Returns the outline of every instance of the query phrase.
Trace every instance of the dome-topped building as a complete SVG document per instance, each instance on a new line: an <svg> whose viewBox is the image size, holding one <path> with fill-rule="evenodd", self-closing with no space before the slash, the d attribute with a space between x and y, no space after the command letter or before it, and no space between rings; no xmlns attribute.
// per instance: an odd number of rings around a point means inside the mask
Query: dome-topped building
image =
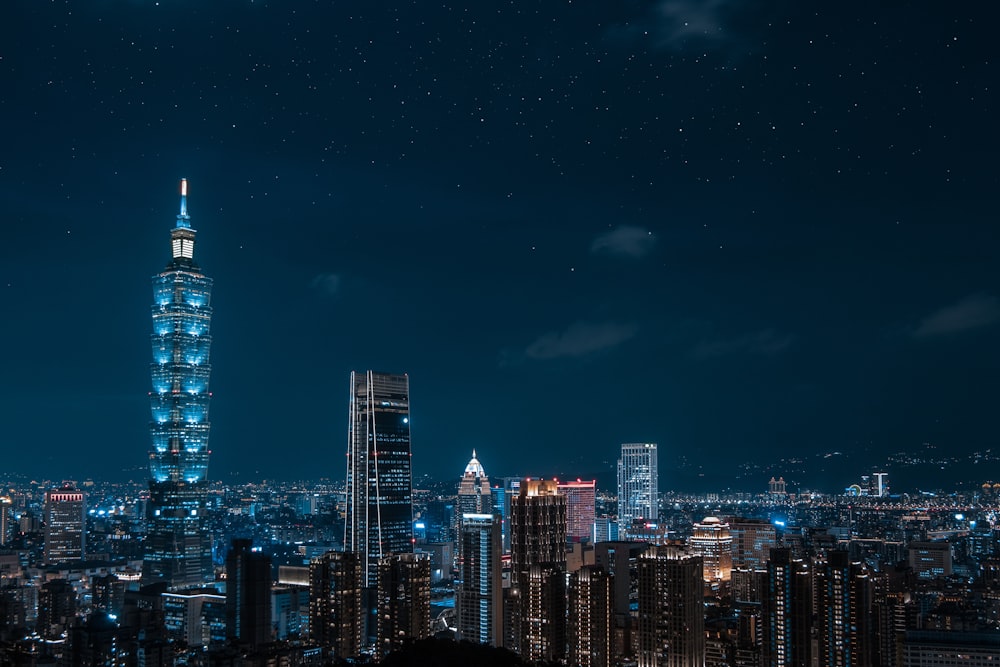
<svg viewBox="0 0 1000 667"><path fill-rule="evenodd" d="M473 514L491 514L493 505L489 480L482 465L473 449L473 455L466 467L459 485L456 509L460 523L462 514L468 513Z"/></svg>

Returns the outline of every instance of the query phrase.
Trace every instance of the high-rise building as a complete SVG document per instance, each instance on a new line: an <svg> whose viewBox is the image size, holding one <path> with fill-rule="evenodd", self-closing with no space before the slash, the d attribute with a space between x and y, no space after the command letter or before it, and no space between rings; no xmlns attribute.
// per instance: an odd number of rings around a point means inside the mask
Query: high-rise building
<svg viewBox="0 0 1000 667"><path fill-rule="evenodd" d="M152 308L151 426L149 529L143 567L143 584L162 582L173 588L199 585L213 579L210 532L206 529L208 445L209 431L208 412L209 404L211 296L212 280L203 274L193 258L195 235L187 210L187 181L182 179L180 212L171 233L171 258L163 271L152 278L154 300Z"/></svg>
<svg viewBox="0 0 1000 667"><path fill-rule="evenodd" d="M78 605L76 592L70 580L60 578L50 580L41 585L38 595L38 601L36 627L38 634L45 638L57 638L70 628L76 616Z"/></svg>
<svg viewBox="0 0 1000 667"><path fill-rule="evenodd" d="M777 534L775 526L768 521L738 518L728 521L732 538L732 565L734 569L745 569L750 570L765 569L770 550L777 547Z"/></svg>
<svg viewBox="0 0 1000 667"><path fill-rule="evenodd" d="M502 626L503 618L502 600L501 541L500 518L493 514L469 514L463 514L460 535L460 548L463 555L459 563L459 583L456 591L457 639L496 646L503 646Z"/></svg>
<svg viewBox="0 0 1000 667"><path fill-rule="evenodd" d="M473 455L466 467L459 484L457 497L454 508L454 530L458 543L458 555L461 559L462 540L460 532L463 514L490 514L494 512L492 492L488 478L482 465L477 458L475 450L473 450Z"/></svg>
<svg viewBox="0 0 1000 667"><path fill-rule="evenodd" d="M559 492L567 497L567 539L574 542L594 542L596 495L596 480L585 481L579 480L558 483Z"/></svg>
<svg viewBox="0 0 1000 667"><path fill-rule="evenodd" d="M386 556L379 562L378 585L378 612L376 655L380 659L409 642L429 637L431 628L430 607L430 584L431 572L429 555L420 553L398 553Z"/></svg>
<svg viewBox="0 0 1000 667"><path fill-rule="evenodd" d="M703 667L705 663L705 648L702 558L677 545L651 546L638 560L638 636L639 642L638 667Z"/></svg>
<svg viewBox="0 0 1000 667"><path fill-rule="evenodd" d="M409 384L407 375L393 375L368 371L364 373L352 372L347 467L347 493L345 535L345 550L361 553L363 582L366 588L376 589L380 560L390 554L413 552L412 473L409 416Z"/></svg>
<svg viewBox="0 0 1000 667"><path fill-rule="evenodd" d="M707 517L701 522L696 522L693 527L693 533L689 541L693 552L702 556L704 565L704 578L706 590L716 594L726 590L731 580L732 562L732 540L729 525L716 517Z"/></svg>
<svg viewBox="0 0 1000 667"><path fill-rule="evenodd" d="M49 564L67 561L85 559L85 506L84 493L70 485L46 491L45 500L44 561Z"/></svg>
<svg viewBox="0 0 1000 667"><path fill-rule="evenodd" d="M252 549L252 539L234 539L226 559L226 597L227 633L229 638L240 644L256 648L271 641L271 557Z"/></svg>
<svg viewBox="0 0 1000 667"><path fill-rule="evenodd" d="M361 615L363 580L361 555L354 552L337 552L331 551L311 560L309 568L310 594L309 627L310 638L315 643L328 648L336 660L360 656L363 619Z"/></svg>
<svg viewBox="0 0 1000 667"><path fill-rule="evenodd" d="M488 478L482 465L477 458L475 450L473 450L473 455L466 467L459 484L456 511L459 518L464 514L491 514L493 506L492 497L492 492Z"/></svg>
<svg viewBox="0 0 1000 667"><path fill-rule="evenodd" d="M511 638L516 645L511 647L527 661L558 660L564 656L566 631L565 621L566 519L566 497L558 492L557 481L527 479L521 482L518 495L511 499L511 596L513 605Z"/></svg>
<svg viewBox="0 0 1000 667"><path fill-rule="evenodd" d="M568 589L568 664L584 667L611 667L615 662L616 653L614 649L615 623L613 611L614 599L614 578L601 566L587 565L570 574Z"/></svg>
<svg viewBox="0 0 1000 667"><path fill-rule="evenodd" d="M874 586L867 567L862 562L851 562L847 551L828 551L825 560L816 566L814 587L816 598L818 636L819 664L825 667L870 667L874 664L875 650L875 619L872 612L874 597Z"/></svg>
<svg viewBox="0 0 1000 667"><path fill-rule="evenodd" d="M5 545L10 538L11 534L13 517L11 513L12 502L10 498L6 497L0 497L0 546Z"/></svg>
<svg viewBox="0 0 1000 667"><path fill-rule="evenodd" d="M871 478L871 486L869 495L880 497L887 496L889 493L888 478L888 472L873 472Z"/></svg>
<svg viewBox="0 0 1000 667"><path fill-rule="evenodd" d="M168 635L172 640L185 642L190 646L215 646L225 643L227 638L227 629L226 624L227 610L226 596L221 594L213 587L203 587L163 593L164 624Z"/></svg>
<svg viewBox="0 0 1000 667"><path fill-rule="evenodd" d="M791 548L778 548L772 550L767 567L767 589L763 597L763 624L762 667L810 667L812 663L812 642L811 635L813 606L811 566L805 560L794 558Z"/></svg>
<svg viewBox="0 0 1000 667"><path fill-rule="evenodd" d="M627 443L621 445L621 457L618 461L618 508L619 526L627 530L637 518L655 522L658 516L658 478L657 447L656 443Z"/></svg>
<svg viewBox="0 0 1000 667"><path fill-rule="evenodd" d="M612 611L615 625L613 650L615 655L630 660L635 656L636 633L637 625L634 615L634 606L638 601L638 567L639 559L649 546L641 542L608 541L595 543L595 562L613 577L613 596Z"/></svg>

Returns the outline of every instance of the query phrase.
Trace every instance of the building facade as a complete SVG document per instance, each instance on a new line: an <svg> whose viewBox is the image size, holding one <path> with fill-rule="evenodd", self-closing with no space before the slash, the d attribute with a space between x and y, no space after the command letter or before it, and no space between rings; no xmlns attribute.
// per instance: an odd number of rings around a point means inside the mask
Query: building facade
<svg viewBox="0 0 1000 667"><path fill-rule="evenodd" d="M251 539L234 539L226 559L226 605L228 638L237 643L255 648L272 641L271 624L271 591L272 585L270 557L253 549Z"/></svg>
<svg viewBox="0 0 1000 667"><path fill-rule="evenodd" d="M596 480L579 480L558 483L559 492L567 497L567 538L574 542L594 542L596 499Z"/></svg>
<svg viewBox="0 0 1000 667"><path fill-rule="evenodd" d="M346 659L361 655L363 618L361 612L363 581L362 556L354 552L337 552L331 551L311 560L309 568L309 634L312 642L327 648L335 659Z"/></svg>
<svg viewBox="0 0 1000 667"><path fill-rule="evenodd" d="M638 667L705 667L705 647L702 557L676 545L651 546L638 560Z"/></svg>
<svg viewBox="0 0 1000 667"><path fill-rule="evenodd" d="M693 527L693 532L689 542L694 552L702 556L704 565L704 579L707 593L718 594L727 591L731 580L732 564L732 538L729 525L716 517L706 517L700 522L696 522Z"/></svg>
<svg viewBox="0 0 1000 667"><path fill-rule="evenodd" d="M362 554L362 579L366 588L376 589L380 559L392 554L413 552L412 477L409 414L409 384L407 375L393 375L368 371L364 373L352 372L347 463L347 493L344 549Z"/></svg>
<svg viewBox="0 0 1000 667"><path fill-rule="evenodd" d="M771 556L767 566L767 588L763 597L763 624L762 663L763 667L811 667L813 663L812 621L813 611L813 586L811 565L806 560L795 558L790 548L779 548L771 551Z"/></svg>
<svg viewBox="0 0 1000 667"><path fill-rule="evenodd" d="M410 642L426 638L430 635L431 624L430 613L430 585L431 571L429 554L417 553L397 553L385 557L379 562L378 587L376 656L380 659Z"/></svg>
<svg viewBox="0 0 1000 667"><path fill-rule="evenodd" d="M558 660L564 656L566 632L565 622L566 518L566 497L558 492L557 481L525 479L520 483L518 495L511 499L511 556L512 640L517 644L513 649L527 661Z"/></svg>
<svg viewBox="0 0 1000 667"><path fill-rule="evenodd" d="M499 517L493 514L468 514L463 514L460 534L462 558L459 563L459 583L456 591L457 639L495 646L503 646L502 574L501 567L502 543Z"/></svg>
<svg viewBox="0 0 1000 667"><path fill-rule="evenodd" d="M568 642L567 655L569 664L584 667L611 667L622 653L615 653L614 644L616 626L613 612L614 600L614 578L599 565L587 565L572 573L569 578L567 609L567 638Z"/></svg>
<svg viewBox="0 0 1000 667"><path fill-rule="evenodd" d="M187 212L187 181L182 179L180 213L171 234L171 259L164 271L153 277L151 393L150 498L148 508L149 529L143 567L143 584L162 582L173 588L199 585L213 579L210 532L206 529L209 420L210 334L212 280L204 275L194 261L195 232Z"/></svg>
<svg viewBox="0 0 1000 667"><path fill-rule="evenodd" d="M637 519L655 522L658 516L658 476L657 445L653 443L627 443L621 445L621 456L618 462L618 511L619 525L627 530Z"/></svg>
<svg viewBox="0 0 1000 667"><path fill-rule="evenodd" d="M47 564L86 559L85 503L84 492L69 486L46 491L45 500L44 560Z"/></svg>

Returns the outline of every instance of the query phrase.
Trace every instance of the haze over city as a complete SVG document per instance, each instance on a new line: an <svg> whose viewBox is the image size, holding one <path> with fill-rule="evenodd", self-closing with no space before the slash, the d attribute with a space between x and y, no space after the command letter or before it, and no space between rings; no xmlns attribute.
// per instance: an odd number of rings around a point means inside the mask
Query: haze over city
<svg viewBox="0 0 1000 667"><path fill-rule="evenodd" d="M0 29L0 119L7 130L0 165L4 242L0 247L0 344L7 352L0 397L6 469L41 478L145 479L148 471L151 277L168 262L180 179L186 177L199 265L214 279L210 480L344 477L350 370L409 374L414 471L442 479L457 478L474 448L491 475L610 472L622 442L658 442L661 488L687 484L699 474L734 476L740 464L845 452L856 469L871 468L896 451L987 452L996 442L998 297L995 12L989 4L755 3L666 0L609 4L553 2L371 6L366 3L10 3Z"/></svg>

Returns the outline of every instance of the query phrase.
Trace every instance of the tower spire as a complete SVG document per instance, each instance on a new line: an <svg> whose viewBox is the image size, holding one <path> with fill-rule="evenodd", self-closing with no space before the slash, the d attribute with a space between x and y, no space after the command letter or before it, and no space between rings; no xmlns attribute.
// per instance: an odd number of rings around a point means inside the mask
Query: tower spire
<svg viewBox="0 0 1000 667"><path fill-rule="evenodd" d="M190 227L190 218L187 212L187 178L182 178L180 182L180 211L177 217L177 227Z"/></svg>

